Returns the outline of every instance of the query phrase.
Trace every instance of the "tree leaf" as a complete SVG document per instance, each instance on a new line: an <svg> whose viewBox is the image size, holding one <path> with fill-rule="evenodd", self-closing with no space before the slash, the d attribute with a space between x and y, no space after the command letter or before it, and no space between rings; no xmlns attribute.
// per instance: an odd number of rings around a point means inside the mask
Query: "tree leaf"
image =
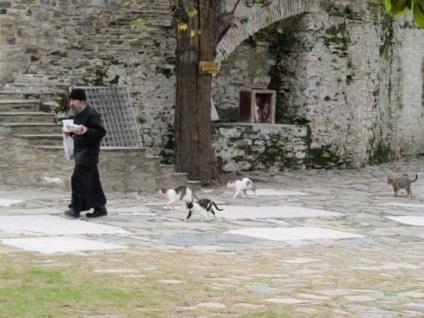
<svg viewBox="0 0 424 318"><path fill-rule="evenodd" d="M420 28L424 28L424 1L418 0L417 1L414 5L413 10L413 14L415 22ZM419 3L420 1L421 3L421 4Z"/></svg>
<svg viewBox="0 0 424 318"><path fill-rule="evenodd" d="M414 3L414 5L418 5L421 11L424 12L424 0L415 0Z"/></svg>
<svg viewBox="0 0 424 318"><path fill-rule="evenodd" d="M186 31L188 28L188 24L184 23L179 23L178 26L178 30L182 31Z"/></svg>
<svg viewBox="0 0 424 318"><path fill-rule="evenodd" d="M198 10L197 12L196 8L193 8L189 10L188 15L190 18L193 18L197 16L198 14Z"/></svg>
<svg viewBox="0 0 424 318"><path fill-rule="evenodd" d="M386 7L391 14L395 16L398 16L402 15L406 13L410 10L412 3L411 5L411 0L385 0L385 3Z"/></svg>
<svg viewBox="0 0 424 318"><path fill-rule="evenodd" d="M192 38L196 36L197 31L196 30L192 30L190 33L190 37L192 37Z"/></svg>

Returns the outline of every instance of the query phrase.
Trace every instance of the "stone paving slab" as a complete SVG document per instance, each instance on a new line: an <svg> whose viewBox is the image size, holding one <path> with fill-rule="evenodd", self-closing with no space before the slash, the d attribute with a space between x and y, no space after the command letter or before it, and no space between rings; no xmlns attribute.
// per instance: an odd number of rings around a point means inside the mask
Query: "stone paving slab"
<svg viewBox="0 0 424 318"><path fill-rule="evenodd" d="M0 207L9 207L16 204L23 202L22 200L6 199L0 199Z"/></svg>
<svg viewBox="0 0 424 318"><path fill-rule="evenodd" d="M424 178L413 184L414 198L393 197L393 189L386 184L387 176L409 174L424 167L424 156L388 164L357 169L344 169L287 171L264 176L257 183L260 195L233 199L233 192L224 185L195 192L201 197L209 197L222 204L223 211L217 211L217 219L202 223L197 213L189 221L183 222L188 212L178 206L175 211L163 210L164 200L155 190L147 189L145 193L107 193L109 216L103 218L71 220L62 216L70 198L70 193L50 190L0 188L0 199L22 201L15 204L0 207L0 254L9 253L18 260L25 245L30 250L46 254L49 261L54 258L50 253L69 253L62 248L68 244L70 253L77 253L98 270L104 270L111 275L118 275L124 268L130 273L146 274L147 270L168 271L173 262L180 262L189 277L199 277L224 293L256 293L257 297L252 301L243 299L239 305L231 304L223 297L206 297L186 304L187 311L181 312L181 317L192 317L196 315L197 304L207 304L204 317L218 315L224 318L233 318L241 307L257 309L283 308L289 317L315 317L396 318L423 317L424 285L423 271L424 235L421 222L424 215ZM89 234L67 234L82 226L108 226L116 230ZM48 233L46 226L36 225L38 221L47 222L38 216L44 215L60 219L61 228ZM116 248L122 251L86 253L83 248ZM2 227L5 217L20 217L10 228ZM158 284L179 285L170 278ZM125 262L125 257L137 257L133 265ZM305 193L308 195L287 195L289 191ZM185 284L184 277L177 277L181 284ZM53 263L62 265L63 259ZM150 263L155 257L157 261L154 265ZM185 308L181 303L175 308Z"/></svg>
<svg viewBox="0 0 424 318"><path fill-rule="evenodd" d="M415 226L424 226L424 215L423 217L415 216L400 216L396 217L388 217L386 218L391 219L404 224Z"/></svg>
<svg viewBox="0 0 424 318"><path fill-rule="evenodd" d="M25 208L17 207L19 208L14 208L2 209L0 216L4 216L8 216L6 215L13 216L34 215L57 215L63 211L56 208Z"/></svg>
<svg viewBox="0 0 424 318"><path fill-rule="evenodd" d="M63 217L48 215L27 215L23 216L19 215L17 216L0 216L0 231L29 235L70 235L93 234L99 235L104 234L128 234L128 232L120 228L112 226L100 224L74 219L68 219Z"/></svg>
<svg viewBox="0 0 424 318"><path fill-rule="evenodd" d="M298 191L294 191L279 189L257 189L256 191L256 195L263 196L302 196L309 195L309 194L304 192Z"/></svg>
<svg viewBox="0 0 424 318"><path fill-rule="evenodd" d="M280 218L304 218L327 217L341 217L344 215L341 213L322 210L299 207L293 206L236 206L232 205L223 207L225 211L219 212L222 217L226 219L257 219Z"/></svg>
<svg viewBox="0 0 424 318"><path fill-rule="evenodd" d="M126 246L102 242L81 238L65 236L56 236L54 237L26 238L19 238L2 240L2 244L4 244L24 249L29 251L33 251L45 254L58 253L80 252L85 251L120 249L127 248Z"/></svg>
<svg viewBox="0 0 424 318"><path fill-rule="evenodd" d="M12 189L6 188L8 189L0 189L0 199L23 201L34 200L38 199L45 200L49 200L54 199L56 200L64 198L66 199L70 199L70 194L61 190L57 190L53 188L44 189L36 188L18 188ZM22 193L26 193L23 198Z"/></svg>
<svg viewBox="0 0 424 318"><path fill-rule="evenodd" d="M253 237L260 238L277 241L307 240L314 239L338 239L357 238L361 238L365 236L352 233L320 228L310 227L281 228L267 228L252 228L233 230L228 231L227 233L234 234L243 235Z"/></svg>
<svg viewBox="0 0 424 318"><path fill-rule="evenodd" d="M379 205L382 206L386 206L403 207L408 207L420 209L424 209L424 204L411 203L395 202L386 202L388 203L383 203Z"/></svg>

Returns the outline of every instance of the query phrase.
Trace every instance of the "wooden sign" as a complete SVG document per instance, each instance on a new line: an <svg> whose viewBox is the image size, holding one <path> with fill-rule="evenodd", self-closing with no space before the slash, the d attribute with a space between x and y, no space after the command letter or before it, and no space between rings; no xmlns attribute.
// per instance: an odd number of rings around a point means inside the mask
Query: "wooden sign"
<svg viewBox="0 0 424 318"><path fill-rule="evenodd" d="M218 72L219 68L219 63L211 61L199 61L199 74L215 74Z"/></svg>

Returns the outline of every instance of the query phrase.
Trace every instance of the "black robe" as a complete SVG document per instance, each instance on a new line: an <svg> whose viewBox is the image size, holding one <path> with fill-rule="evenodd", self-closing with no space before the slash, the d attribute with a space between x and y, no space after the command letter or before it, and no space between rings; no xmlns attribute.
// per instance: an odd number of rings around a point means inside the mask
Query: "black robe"
<svg viewBox="0 0 424 318"><path fill-rule="evenodd" d="M72 196L70 208L76 211L85 211L94 208L100 207L106 205L106 198L103 191L100 180L97 165L99 161L100 144L102 139L105 135L106 131L100 120L100 116L91 106L87 105L83 111L74 118L74 124L79 125L83 125L87 127L87 132L82 135L71 134L74 141L74 154L75 166L71 180Z"/></svg>

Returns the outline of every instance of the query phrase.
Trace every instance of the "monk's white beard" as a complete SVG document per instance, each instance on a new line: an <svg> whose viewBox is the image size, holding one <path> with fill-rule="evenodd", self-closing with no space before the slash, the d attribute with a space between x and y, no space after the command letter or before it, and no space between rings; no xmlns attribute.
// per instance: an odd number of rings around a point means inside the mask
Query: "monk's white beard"
<svg viewBox="0 0 424 318"><path fill-rule="evenodd" d="M71 116L76 116L82 112L83 108L81 107L71 106L70 108L70 112Z"/></svg>

